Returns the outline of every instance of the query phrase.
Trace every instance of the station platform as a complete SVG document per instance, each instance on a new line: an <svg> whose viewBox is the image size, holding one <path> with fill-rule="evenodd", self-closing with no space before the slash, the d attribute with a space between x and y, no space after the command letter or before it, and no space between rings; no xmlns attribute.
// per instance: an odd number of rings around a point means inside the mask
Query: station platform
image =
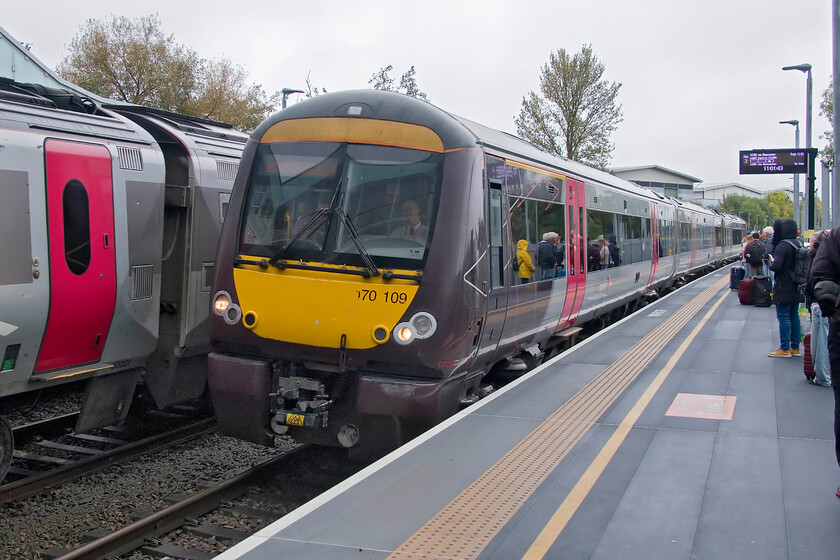
<svg viewBox="0 0 840 560"><path fill-rule="evenodd" d="M729 268L723 268L691 283L577 345L390 454L217 557L222 560L317 559L616 559L827 559L840 557L840 501L834 496L840 477L834 454L832 390L805 382L802 357L782 359L766 357L779 346L775 308L743 307L728 286Z"/></svg>

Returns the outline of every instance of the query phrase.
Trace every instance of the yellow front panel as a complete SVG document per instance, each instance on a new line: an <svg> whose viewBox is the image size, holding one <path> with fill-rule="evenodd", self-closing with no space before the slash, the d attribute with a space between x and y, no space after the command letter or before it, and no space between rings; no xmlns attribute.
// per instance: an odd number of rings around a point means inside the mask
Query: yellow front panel
<svg viewBox="0 0 840 560"><path fill-rule="evenodd" d="M260 142L321 141L356 143L395 146L443 153L443 142L435 132L424 126L382 120L333 117L335 118L309 118L281 121L271 126L263 135Z"/></svg>
<svg viewBox="0 0 840 560"><path fill-rule="evenodd" d="M397 279L386 281L379 277L367 279L354 275L295 269L262 269L257 266L246 266L233 269L238 302L244 315L251 311L257 315L257 323L254 332L264 338L328 348L339 348L342 334L347 336L346 347L352 349L366 349L376 345L372 335L374 328L381 325L391 331L405 312L417 291L417 282Z"/></svg>

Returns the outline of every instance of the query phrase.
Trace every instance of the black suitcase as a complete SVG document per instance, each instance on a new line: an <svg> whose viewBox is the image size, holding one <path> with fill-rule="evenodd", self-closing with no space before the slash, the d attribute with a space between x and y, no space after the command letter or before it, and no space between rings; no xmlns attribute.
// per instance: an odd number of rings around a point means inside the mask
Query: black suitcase
<svg viewBox="0 0 840 560"><path fill-rule="evenodd" d="M736 265L731 268L730 273L730 290L738 290L739 285L740 281L745 278L746 271L743 266Z"/></svg>
<svg viewBox="0 0 840 560"><path fill-rule="evenodd" d="M759 307L769 307L771 304L771 280L769 276L755 276L753 284L753 305Z"/></svg>

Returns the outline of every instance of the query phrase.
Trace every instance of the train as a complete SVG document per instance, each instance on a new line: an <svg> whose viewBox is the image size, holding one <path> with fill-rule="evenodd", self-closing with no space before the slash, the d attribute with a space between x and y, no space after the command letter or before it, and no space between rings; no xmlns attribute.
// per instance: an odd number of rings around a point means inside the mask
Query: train
<svg viewBox="0 0 840 560"><path fill-rule="evenodd" d="M210 293L217 241L247 135L221 123L102 98L63 81L0 27L0 258L0 353L0 397L9 397L77 381L85 385L84 400L76 427L80 433L124 420L139 382L159 408L201 397L205 387L206 356L209 350ZM0 417L0 481L5 475L12 457L13 435L8 421Z"/></svg>
<svg viewBox="0 0 840 560"><path fill-rule="evenodd" d="M472 122L421 100L389 91L359 90L325 94L301 102L270 117L252 133L244 149L219 243L213 276L208 388L222 433L270 447L279 433L303 442L340 446L366 454L404 441L479 399L493 388L488 383L494 372L533 367L562 349L586 325L677 287L691 277L738 258L747 224L741 219L654 192L603 171L551 154L515 136ZM557 232L566 243L565 271L522 284L514 267L517 244L524 240L531 255L546 232ZM592 269L585 264L585 247L600 236L615 237L621 255L614 267Z"/></svg>

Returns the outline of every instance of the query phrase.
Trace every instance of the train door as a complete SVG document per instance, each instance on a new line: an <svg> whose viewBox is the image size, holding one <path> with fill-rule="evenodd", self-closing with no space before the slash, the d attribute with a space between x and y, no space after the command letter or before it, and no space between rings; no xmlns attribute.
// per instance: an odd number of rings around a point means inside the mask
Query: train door
<svg viewBox="0 0 840 560"><path fill-rule="evenodd" d="M566 267L567 275L566 294L562 312L555 331L560 331L572 325L582 306L586 285L587 263L587 223L584 204L585 196L583 183L568 179L566 183L567 216L565 236L566 240Z"/></svg>
<svg viewBox="0 0 840 560"><path fill-rule="evenodd" d="M100 359L113 314L116 295L113 198L110 154L105 146L49 139L45 143L45 149L50 275L50 294L49 315L46 330L36 366L38 372L93 362Z"/></svg>
<svg viewBox="0 0 840 560"><path fill-rule="evenodd" d="M690 250L691 252L690 269L694 268L696 259L698 246L697 239L697 218L694 212L689 212L691 228L690 226Z"/></svg>
<svg viewBox="0 0 840 560"><path fill-rule="evenodd" d="M490 281L486 293L486 315L482 330L479 356L493 356L503 333L508 303L508 292L505 282L504 267L505 263L504 232L504 220L501 184L492 180L489 184L487 209L489 232L489 244L487 261L490 267L489 276Z"/></svg>
<svg viewBox="0 0 840 560"><path fill-rule="evenodd" d="M658 205L654 202L650 202L650 214L651 218L650 222L651 244L651 269L647 287L649 288L655 281L660 256L664 256L663 245L660 240Z"/></svg>

